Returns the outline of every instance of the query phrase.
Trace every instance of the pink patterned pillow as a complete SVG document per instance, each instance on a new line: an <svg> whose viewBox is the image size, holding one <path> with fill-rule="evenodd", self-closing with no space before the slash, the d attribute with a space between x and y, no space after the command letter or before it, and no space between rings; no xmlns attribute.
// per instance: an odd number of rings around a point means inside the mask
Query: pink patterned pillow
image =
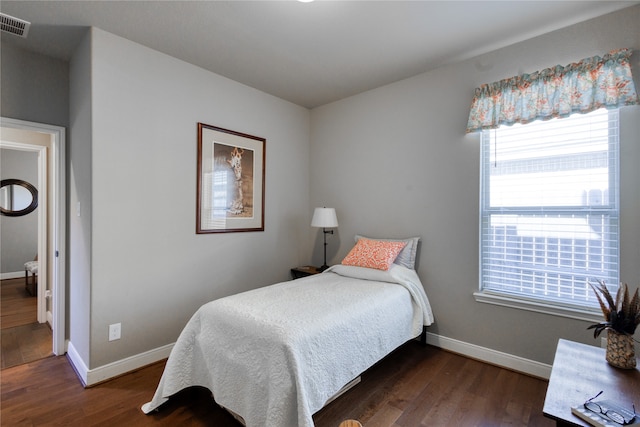
<svg viewBox="0 0 640 427"><path fill-rule="evenodd" d="M342 264L347 265L371 268L382 270L388 270L402 249L406 246L406 242L370 240L365 238L360 238L347 256L343 259Z"/></svg>

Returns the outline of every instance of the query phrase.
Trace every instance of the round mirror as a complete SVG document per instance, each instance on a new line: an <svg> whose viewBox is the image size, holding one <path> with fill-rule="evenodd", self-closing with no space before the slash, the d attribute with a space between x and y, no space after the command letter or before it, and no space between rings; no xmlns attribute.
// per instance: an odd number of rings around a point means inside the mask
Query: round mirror
<svg viewBox="0 0 640 427"><path fill-rule="evenodd" d="M0 181L0 214L8 216L22 216L34 211L38 205L38 191L33 185L25 181L17 179L6 179Z"/></svg>

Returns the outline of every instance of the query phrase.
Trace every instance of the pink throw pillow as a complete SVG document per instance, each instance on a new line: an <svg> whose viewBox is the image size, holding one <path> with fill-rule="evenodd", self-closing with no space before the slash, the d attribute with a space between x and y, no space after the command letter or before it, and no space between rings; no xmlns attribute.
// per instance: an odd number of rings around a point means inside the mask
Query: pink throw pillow
<svg viewBox="0 0 640 427"><path fill-rule="evenodd" d="M373 240L361 238L352 249L347 256L343 259L342 264L383 270L388 270L402 249L406 246L406 242Z"/></svg>

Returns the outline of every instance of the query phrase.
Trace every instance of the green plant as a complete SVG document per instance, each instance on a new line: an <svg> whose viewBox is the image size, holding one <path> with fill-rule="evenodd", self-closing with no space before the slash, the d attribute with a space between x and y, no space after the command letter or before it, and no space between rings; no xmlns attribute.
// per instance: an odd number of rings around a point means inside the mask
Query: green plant
<svg viewBox="0 0 640 427"><path fill-rule="evenodd" d="M626 283L620 286L617 292L615 302L604 282L598 280L598 286L588 283L594 291L604 315L605 321L590 326L586 329L594 329L594 338L598 337L602 331L609 329L625 334L634 335L636 328L640 323L640 302L639 289L636 290L632 298L630 300L628 287Z"/></svg>

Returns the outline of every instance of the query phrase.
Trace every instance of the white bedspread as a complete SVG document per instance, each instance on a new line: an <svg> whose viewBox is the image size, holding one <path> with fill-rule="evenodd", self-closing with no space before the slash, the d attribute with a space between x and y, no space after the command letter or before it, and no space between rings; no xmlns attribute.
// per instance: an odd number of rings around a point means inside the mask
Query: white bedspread
<svg viewBox="0 0 640 427"><path fill-rule="evenodd" d="M148 413L167 401L168 397L189 386L203 386L211 390L217 403L242 416L248 427L313 427L312 415L324 406L326 401L346 384L400 345L420 334L423 326L433 323L433 315L422 285L415 271L394 264L388 272L338 265L320 274L261 288L216 300L202 306L190 320L179 337L171 353L153 400L142 407L143 412Z"/></svg>

